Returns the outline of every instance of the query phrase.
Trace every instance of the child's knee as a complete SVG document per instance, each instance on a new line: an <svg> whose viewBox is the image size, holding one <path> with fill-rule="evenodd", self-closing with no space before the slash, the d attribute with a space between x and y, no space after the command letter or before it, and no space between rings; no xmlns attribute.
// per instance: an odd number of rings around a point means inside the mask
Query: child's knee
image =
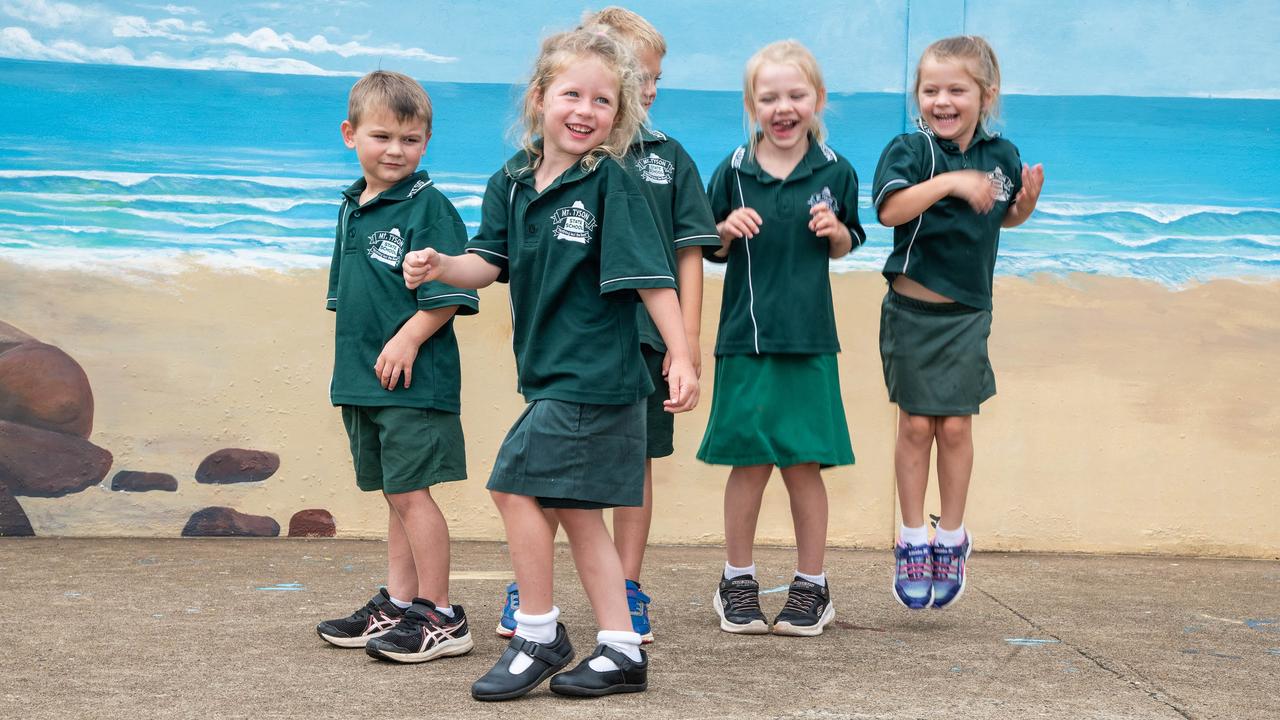
<svg viewBox="0 0 1280 720"><path fill-rule="evenodd" d="M899 442L904 442L916 446L931 443L936 430L937 421L933 416L917 415L903 413L899 426L899 432L898 436Z"/></svg>
<svg viewBox="0 0 1280 720"><path fill-rule="evenodd" d="M936 435L939 443L949 447L962 446L971 442L971 416L953 416L951 417L941 418L937 424Z"/></svg>

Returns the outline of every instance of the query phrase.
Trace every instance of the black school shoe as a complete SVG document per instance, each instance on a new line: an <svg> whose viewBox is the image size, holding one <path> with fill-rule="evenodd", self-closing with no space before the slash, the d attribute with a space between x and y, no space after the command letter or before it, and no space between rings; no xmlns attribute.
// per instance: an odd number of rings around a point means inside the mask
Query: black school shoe
<svg viewBox="0 0 1280 720"><path fill-rule="evenodd" d="M322 639L338 647L349 648L365 647L369 640L380 637L395 627L400 621L405 612L393 604L386 589L382 588L365 605L346 618L323 621L317 625L317 632Z"/></svg>
<svg viewBox="0 0 1280 720"><path fill-rule="evenodd" d="M769 624L760 607L758 582L751 575L740 575L731 579L721 578L717 591L713 598L713 607L721 619L720 628L727 632L741 634L769 634Z"/></svg>
<svg viewBox="0 0 1280 720"><path fill-rule="evenodd" d="M366 644L366 653L376 659L407 663L425 662L442 657L464 655L472 650L473 642L463 607L452 604L453 618L441 614L430 600L416 598L395 628L381 637L372 639Z"/></svg>
<svg viewBox="0 0 1280 720"><path fill-rule="evenodd" d="M584 697L596 697L618 693L642 692L647 688L647 676L648 658L645 652L641 650L641 660L638 664L624 654L609 646L600 643L592 655L585 659L572 670L557 675L550 680L550 691L562 695ZM603 656L613 661L619 669L599 672L591 668L589 664L592 658Z"/></svg>
<svg viewBox="0 0 1280 720"><path fill-rule="evenodd" d="M472 685L471 692L474 699L482 701L496 701L513 699L524 695L569 664L575 655L563 623L557 623L555 640L548 645L528 641L517 635L512 638L503 654L492 668ZM532 664L519 674L512 674L508 669L519 653L530 655L533 659Z"/></svg>
<svg viewBox="0 0 1280 720"><path fill-rule="evenodd" d="M830 599L830 591L828 585L821 585L796 577L790 585L788 597L783 609L775 619L772 632L777 635L800 636L814 636L822 634L824 628L834 617L834 609Z"/></svg>

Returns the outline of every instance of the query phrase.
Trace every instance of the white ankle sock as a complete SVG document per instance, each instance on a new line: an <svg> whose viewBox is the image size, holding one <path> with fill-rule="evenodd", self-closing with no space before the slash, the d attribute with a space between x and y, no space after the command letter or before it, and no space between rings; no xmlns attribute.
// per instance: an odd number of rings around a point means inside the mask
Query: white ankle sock
<svg viewBox="0 0 1280 720"><path fill-rule="evenodd" d="M556 635L556 625L560 612L558 607L553 606L548 613L537 615L528 614L519 609L515 610L514 617L517 623L515 634L529 641L541 644L548 644L554 642ZM512 662L508 669L511 674L520 674L532 664L533 658L525 653L519 653Z"/></svg>
<svg viewBox="0 0 1280 720"><path fill-rule="evenodd" d="M640 650L641 638L638 633L626 631L602 631L597 633L597 642L610 647L625 655L634 662L641 662ZM600 656L592 659L589 663L589 667L596 672L604 672L618 669L617 663L605 656Z"/></svg>
<svg viewBox="0 0 1280 720"><path fill-rule="evenodd" d="M796 570L795 576L821 586L826 587L826 582L825 571L817 575L809 575Z"/></svg>
<svg viewBox="0 0 1280 720"><path fill-rule="evenodd" d="M928 533L927 524L916 528L909 527L904 524L900 526L900 538L902 543L910 545L922 545L928 543Z"/></svg>
<svg viewBox="0 0 1280 720"><path fill-rule="evenodd" d="M408 609L412 603L400 600L394 597L389 596L390 602L398 608L402 610Z"/></svg>
<svg viewBox="0 0 1280 720"><path fill-rule="evenodd" d="M724 572L724 579L731 579L743 575L747 575L754 578L756 573L756 567L754 563L748 566L739 568L731 565L726 560Z"/></svg>
<svg viewBox="0 0 1280 720"><path fill-rule="evenodd" d="M963 522L959 527L953 530L946 530L939 525L936 529L934 543L953 547L961 545L964 541L966 536L966 531Z"/></svg>
<svg viewBox="0 0 1280 720"><path fill-rule="evenodd" d="M451 619L455 617L455 613L452 605L448 605L444 606L437 606L436 608L439 613Z"/></svg>

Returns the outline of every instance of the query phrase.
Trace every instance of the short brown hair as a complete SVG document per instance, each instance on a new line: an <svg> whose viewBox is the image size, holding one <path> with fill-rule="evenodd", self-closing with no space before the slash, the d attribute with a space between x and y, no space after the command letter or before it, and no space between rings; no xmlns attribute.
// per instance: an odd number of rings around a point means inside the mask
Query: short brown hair
<svg viewBox="0 0 1280 720"><path fill-rule="evenodd" d="M421 84L409 76L392 71L378 70L365 75L351 89L348 102L348 120L352 126L358 126L363 116L378 108L389 110L401 121L420 119L424 121L428 132L432 129L432 106L430 98Z"/></svg>
<svg viewBox="0 0 1280 720"><path fill-rule="evenodd" d="M665 40L659 31L649 22L637 13L619 6L611 6L593 13L589 12L584 15L581 21L581 27L596 25L605 26L616 33L633 47L636 52L653 51L660 57L665 57L667 50Z"/></svg>

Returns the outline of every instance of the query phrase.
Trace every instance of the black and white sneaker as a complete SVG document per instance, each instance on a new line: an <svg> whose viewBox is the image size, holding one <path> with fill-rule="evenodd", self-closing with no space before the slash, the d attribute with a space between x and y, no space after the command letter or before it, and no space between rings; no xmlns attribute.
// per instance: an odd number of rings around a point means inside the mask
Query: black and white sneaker
<svg viewBox="0 0 1280 720"><path fill-rule="evenodd" d="M821 585L796 577L790 585L788 597L783 609L774 620L772 632L777 635L800 636L814 636L822 634L824 627L834 619L834 608L830 600L830 593L828 585Z"/></svg>
<svg viewBox="0 0 1280 720"><path fill-rule="evenodd" d="M424 662L443 657L463 655L473 650L473 642L463 608L458 605L451 605L454 616L449 617L440 613L431 601L417 597L395 628L381 637L369 641L365 648L368 655L377 659L406 663Z"/></svg>
<svg viewBox="0 0 1280 720"><path fill-rule="evenodd" d="M337 647L354 648L364 647L370 639L381 637L397 625L405 612L393 604L386 589L382 588L366 605L345 618L324 621L318 624L316 629L321 638Z"/></svg>
<svg viewBox="0 0 1280 720"><path fill-rule="evenodd" d="M713 606L721 620L720 627L726 632L742 634L769 634L769 624L760 607L758 582L751 575L741 575L730 579L721 578L718 589L713 598Z"/></svg>

